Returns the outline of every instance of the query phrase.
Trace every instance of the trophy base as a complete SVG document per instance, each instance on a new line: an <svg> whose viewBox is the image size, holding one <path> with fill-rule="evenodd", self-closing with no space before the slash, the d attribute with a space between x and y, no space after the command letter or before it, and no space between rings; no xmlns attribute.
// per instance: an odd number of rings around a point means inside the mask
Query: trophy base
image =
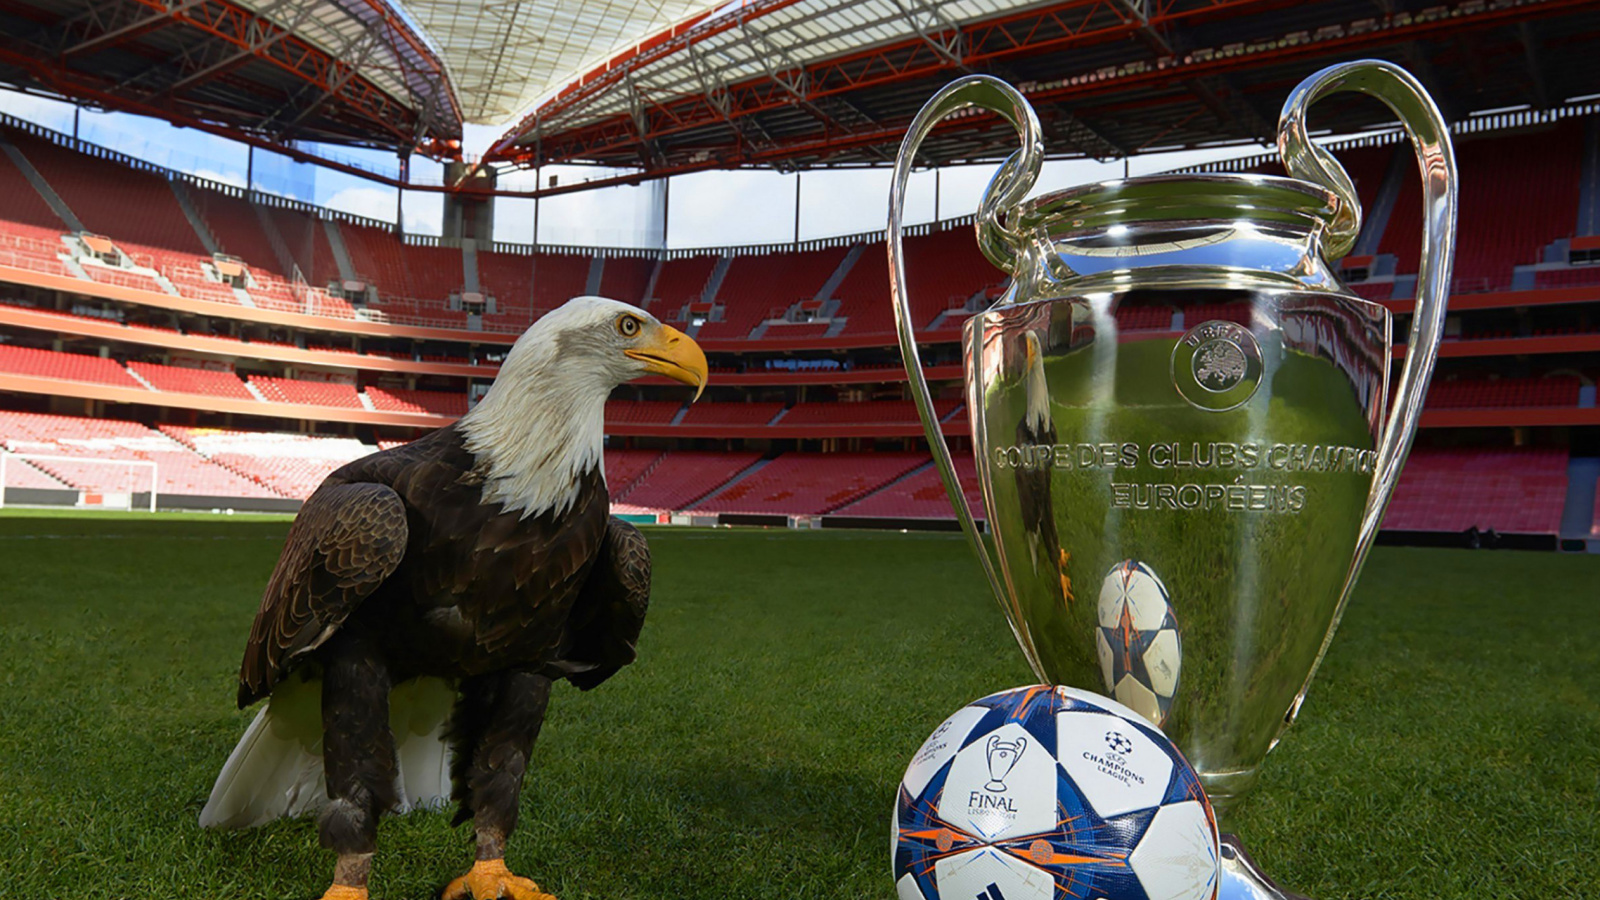
<svg viewBox="0 0 1600 900"><path fill-rule="evenodd" d="M1301 895L1286 891L1279 887L1259 869L1246 851L1237 835L1223 833L1220 840L1220 862L1221 876L1216 900L1309 900Z"/></svg>

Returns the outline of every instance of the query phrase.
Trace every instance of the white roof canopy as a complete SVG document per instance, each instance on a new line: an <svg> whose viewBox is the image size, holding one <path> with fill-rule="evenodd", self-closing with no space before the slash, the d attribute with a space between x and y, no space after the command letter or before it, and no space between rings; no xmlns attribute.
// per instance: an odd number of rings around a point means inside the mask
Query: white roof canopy
<svg viewBox="0 0 1600 900"><path fill-rule="evenodd" d="M395 0L434 42L449 69L465 122L495 126L509 123L541 97L638 42L718 4L707 0L489 0L480 3L461 0Z"/></svg>

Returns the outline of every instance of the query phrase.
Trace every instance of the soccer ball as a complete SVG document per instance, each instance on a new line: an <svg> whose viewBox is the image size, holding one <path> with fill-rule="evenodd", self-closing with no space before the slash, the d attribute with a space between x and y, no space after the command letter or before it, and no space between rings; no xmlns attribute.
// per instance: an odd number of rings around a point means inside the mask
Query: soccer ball
<svg viewBox="0 0 1600 900"><path fill-rule="evenodd" d="M1106 692L1159 727L1164 725L1172 707L1180 675L1182 654L1181 639L1166 586L1148 565L1131 559L1114 565L1103 581L1098 600L1097 650Z"/></svg>
<svg viewBox="0 0 1600 900"><path fill-rule="evenodd" d="M1218 835L1214 815L1196 774L1172 743L1133 711L1107 698L1066 687L1032 686L991 695L962 708L939 726L914 756L900 784L892 841L893 871L900 900L1216 900L1219 874Z"/></svg>

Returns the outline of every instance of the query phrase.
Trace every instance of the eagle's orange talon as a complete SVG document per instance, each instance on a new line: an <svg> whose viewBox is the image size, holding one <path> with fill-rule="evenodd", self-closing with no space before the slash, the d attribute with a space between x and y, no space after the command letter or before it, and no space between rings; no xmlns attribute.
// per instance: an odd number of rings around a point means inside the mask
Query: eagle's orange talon
<svg viewBox="0 0 1600 900"><path fill-rule="evenodd" d="M531 879L514 875L508 868L503 859L478 860L468 873L452 881L444 890L440 900L528 900L557 900L554 896L541 891Z"/></svg>
<svg viewBox="0 0 1600 900"><path fill-rule="evenodd" d="M357 887L334 883L327 890L319 900L368 900L368 889L364 887Z"/></svg>

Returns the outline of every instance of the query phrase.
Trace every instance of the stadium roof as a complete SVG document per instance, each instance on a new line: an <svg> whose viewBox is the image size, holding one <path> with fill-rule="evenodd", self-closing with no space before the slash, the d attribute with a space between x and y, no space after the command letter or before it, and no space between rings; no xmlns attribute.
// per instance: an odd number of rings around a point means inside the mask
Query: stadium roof
<svg viewBox="0 0 1600 900"><path fill-rule="evenodd" d="M421 144L459 140L462 119L444 63L421 36L384 0L77 0L5 0L0 5L0 80L84 100L109 108L161 117L181 124L234 130L247 138L279 143L297 140L327 141L406 150Z"/></svg>
<svg viewBox="0 0 1600 900"><path fill-rule="evenodd" d="M466 122L501 125L518 115L547 92L620 52L687 20L693 20L715 3L704 0L501 0L497 2L470 2L466 0L404 0L404 7L436 43L451 70Z"/></svg>
<svg viewBox="0 0 1600 900"><path fill-rule="evenodd" d="M501 122L536 98L548 97L501 139L485 158L498 166L585 162L629 169L631 174L550 189L559 192L707 169L757 165L791 168L884 164L925 97L964 72L987 71L1017 84L1038 106L1052 155L1115 158L1150 150L1269 140L1282 98L1298 79L1321 65L1366 55L1389 57L1416 72L1451 116L1524 103L1545 110L1600 91L1600 6L1590 0L945 0L732 0L715 9L705 0L8 0L0 0L0 81L224 133L340 168L303 151L297 141L334 142L445 157L459 156L462 124ZM949 123L923 147L927 164L990 159L1009 151L1012 137L992 116L971 115ZM1342 132L1381 124L1387 114L1377 103L1339 99L1320 111L1318 123Z"/></svg>
<svg viewBox="0 0 1600 900"><path fill-rule="evenodd" d="M757 0L710 17L589 74L539 107L493 148L487 158L526 166L581 161L643 170L644 177L746 165L790 167L882 164L892 156L912 116L936 87L965 72L989 71L1018 85L1038 107L1053 155L1114 158L1151 150L1271 140L1281 101L1298 80L1321 66L1366 55L1390 58L1416 72L1452 117L1517 103L1552 108L1575 96L1600 92L1600 12L1591 0L1340 0L1300 4L1281 0L1079 0L1026 4L982 0ZM1015 138L992 116L972 115L949 123L924 146L925 162L938 163L996 157L1010 151ZM1385 124L1388 114L1377 102L1339 98L1320 108L1316 123L1340 132Z"/></svg>

